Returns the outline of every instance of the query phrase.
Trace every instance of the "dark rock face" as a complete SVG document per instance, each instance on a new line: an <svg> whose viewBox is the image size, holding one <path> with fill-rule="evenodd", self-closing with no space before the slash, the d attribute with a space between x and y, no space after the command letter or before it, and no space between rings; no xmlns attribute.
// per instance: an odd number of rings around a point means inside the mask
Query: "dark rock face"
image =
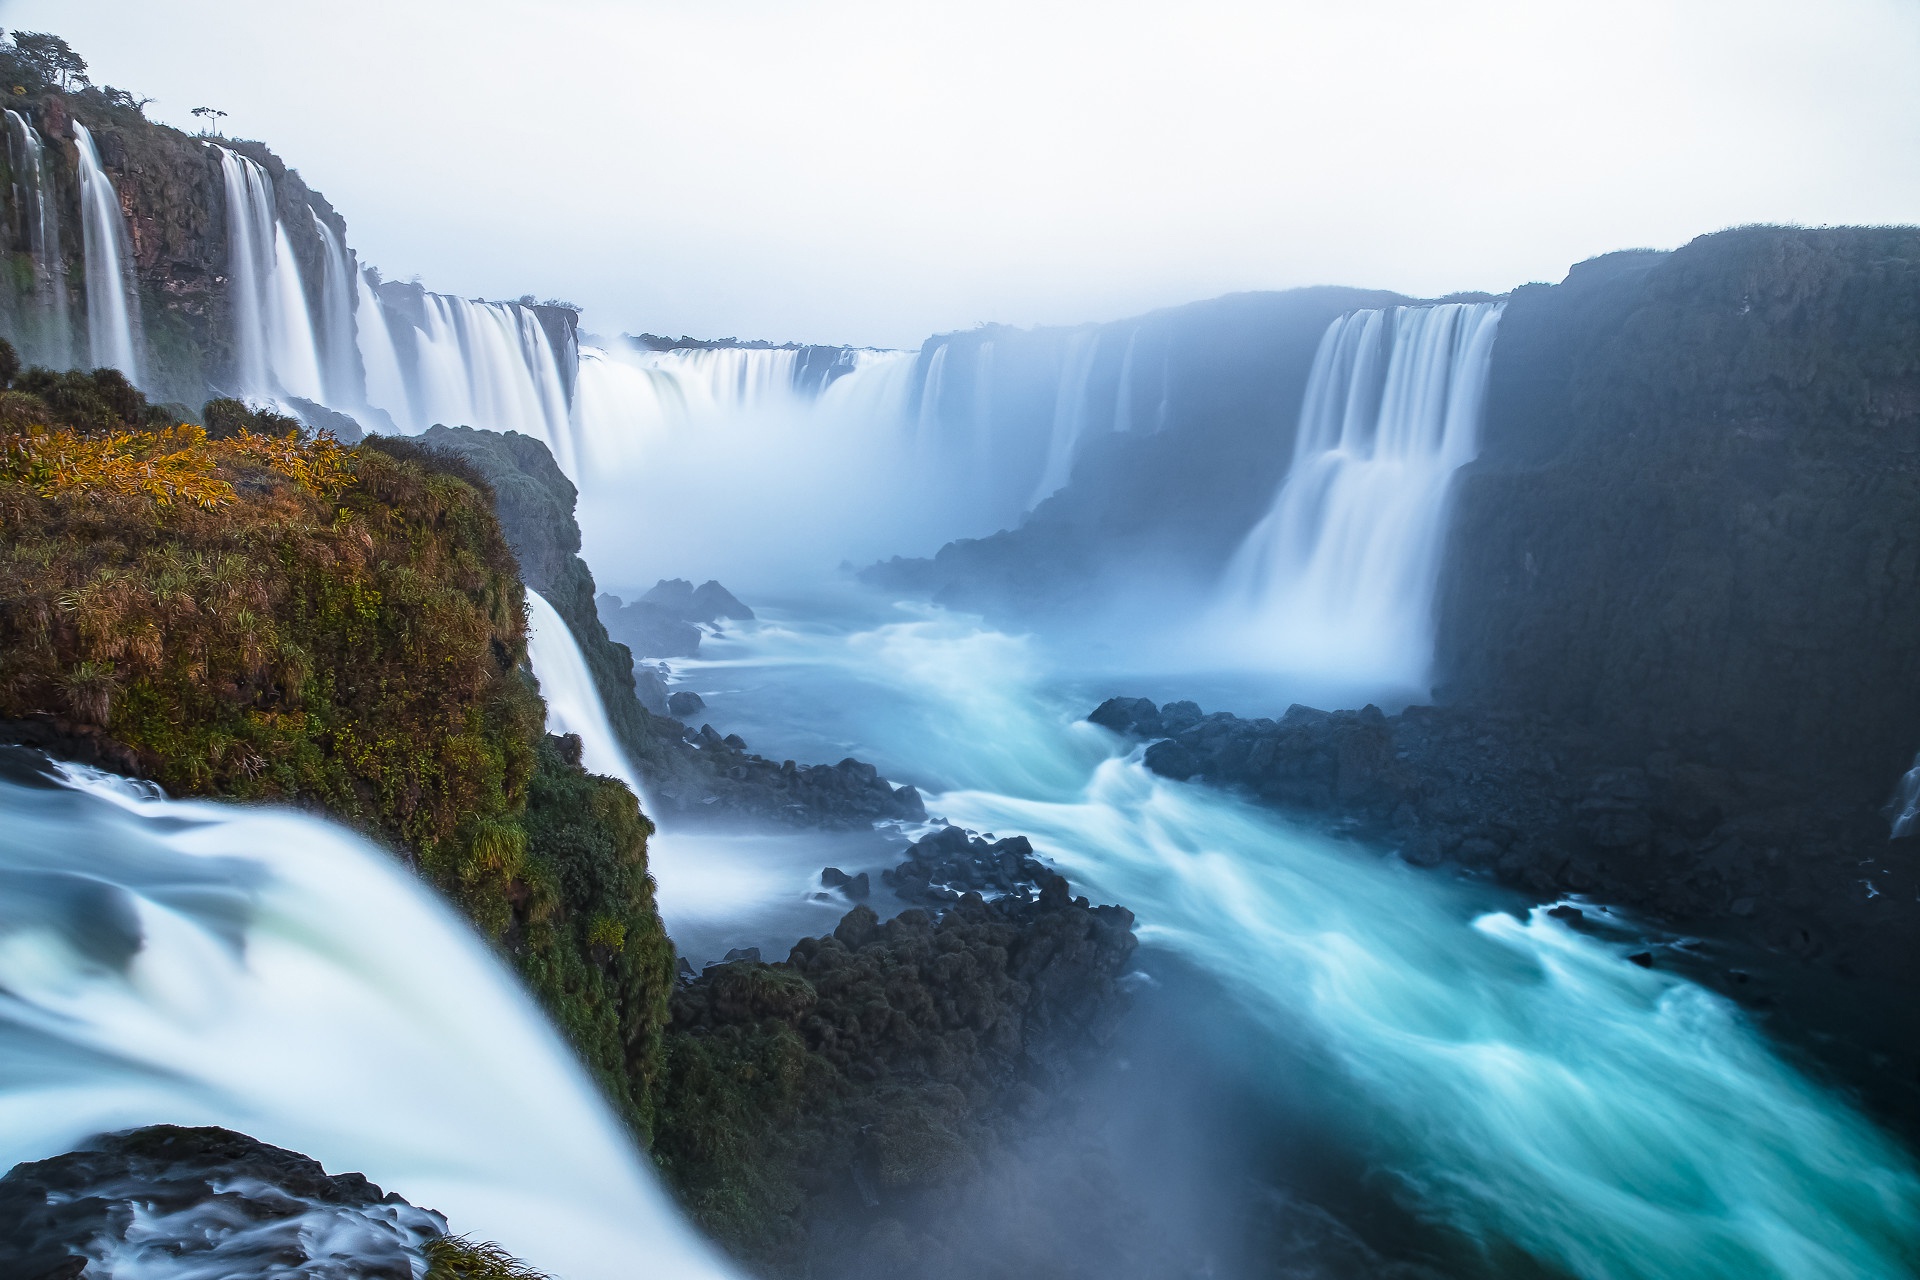
<svg viewBox="0 0 1920 1280"><path fill-rule="evenodd" d="M190 1262L207 1275L231 1277L350 1275L359 1280L412 1280L426 1244L447 1234L446 1219L385 1192L358 1173L328 1175L316 1161L226 1130L161 1125L105 1136L72 1153L16 1167L0 1180L0 1271L12 1280L76 1280L85 1275L163 1263L176 1268Z"/></svg>
<svg viewBox="0 0 1920 1280"><path fill-rule="evenodd" d="M415 439L374 438L375 447L404 456L438 458L492 490L503 533L519 561L526 584L546 598L567 624L582 651L615 732L645 779L654 807L681 817L724 824L856 828L887 820L924 821L925 806L914 787L889 785L870 764L848 759L834 765L801 766L753 755L738 735L722 735L706 724L697 732L668 715L669 698L655 671L635 667L630 649L612 639L595 606L595 581L579 554L581 535L573 513L577 492L541 442L517 433L437 426ZM685 583L688 608L747 610L715 582L696 589Z"/></svg>
<svg viewBox="0 0 1920 1280"><path fill-rule="evenodd" d="M1920 745L1920 559L1911 535L1920 500L1920 229L1743 229L1705 237L1671 254L1616 254L1576 267L1564 283L1515 291L1493 352L1481 457L1462 472L1440 597L1438 669L1442 701L1548 714L1593 728L1642 756L1670 737L1722 766L1805 774L1882 800Z"/></svg>
<svg viewBox="0 0 1920 1280"><path fill-rule="evenodd" d="M667 1112L656 1133L655 1154L691 1209L743 1257L785 1274L866 1274L873 1259L861 1257L875 1226L926 1202L942 1204L979 1178L982 1166L1044 1121L1053 1090L1109 1038L1126 1003L1118 983L1135 949L1130 912L1071 899L1062 882L1036 900L966 896L937 917L916 908L884 923L864 904L848 912L830 937L803 939L784 964L731 963L714 966L675 995ZM939 1257L901 1259L888 1275L941 1274ZM992 1232L991 1220L970 1229Z"/></svg>
<svg viewBox="0 0 1920 1280"><path fill-rule="evenodd" d="M674 692L667 697L668 712L676 718L694 715L705 708L704 700L695 692L683 690Z"/></svg>

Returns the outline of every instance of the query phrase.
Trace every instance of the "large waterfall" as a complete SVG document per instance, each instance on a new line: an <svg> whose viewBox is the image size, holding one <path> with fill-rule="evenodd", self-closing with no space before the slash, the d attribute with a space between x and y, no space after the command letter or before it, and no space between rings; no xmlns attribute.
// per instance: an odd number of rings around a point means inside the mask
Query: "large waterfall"
<svg viewBox="0 0 1920 1280"><path fill-rule="evenodd" d="M582 348L574 419L580 442L581 519L591 559L600 548L639 575L718 577L734 586L769 587L797 572L827 572L842 559L876 558L917 540L914 530L944 528L939 511L952 496L950 478L917 466L908 415L915 360L910 352L852 352L851 368L813 393L794 349L744 347L643 349L625 342ZM639 576L612 585L644 586Z"/></svg>
<svg viewBox="0 0 1920 1280"><path fill-rule="evenodd" d="M226 194L230 282L237 391L248 398L270 400L287 395L318 402L327 399L306 291L284 227L276 213L272 179L257 162L226 148L214 147L220 157Z"/></svg>
<svg viewBox="0 0 1920 1280"><path fill-rule="evenodd" d="M93 1133L153 1123L224 1125L313 1156L335 1171L360 1171L415 1203L447 1213L454 1230L496 1239L537 1266L576 1280L630 1276L719 1277L728 1273L683 1222L576 1059L492 952L393 858L337 825L291 811L167 801L105 776L69 773L65 785L33 780L16 752L0 783L0 1168L61 1153Z"/></svg>
<svg viewBox="0 0 1920 1280"><path fill-rule="evenodd" d="M1056 394L1051 430L1044 467L1028 505L1036 505L1057 491L1068 482L1089 415L1089 393L1093 364L1099 349L1100 330L1092 329L1073 334L1070 340Z"/></svg>
<svg viewBox="0 0 1920 1280"><path fill-rule="evenodd" d="M360 283L359 353L365 366L368 401L387 412L401 431L414 434L438 423L517 431L547 443L564 471L575 472L576 453L570 419L569 390L574 352L560 349L532 307L516 302L484 302L400 286L375 287L363 274Z"/></svg>
<svg viewBox="0 0 1920 1280"><path fill-rule="evenodd" d="M357 300L351 257L343 241L317 212L312 212L312 221L322 243L324 254L319 303L316 345L326 403L336 406L354 406L366 400L365 380L357 349L354 310Z"/></svg>
<svg viewBox="0 0 1920 1280"><path fill-rule="evenodd" d="M117 368L137 383L142 379L139 355L140 308L132 274L130 243L117 193L101 165L90 132L78 120L71 123L79 159L79 182L85 265L89 356L92 366Z"/></svg>
<svg viewBox="0 0 1920 1280"><path fill-rule="evenodd" d="M20 350L27 359L54 368L65 368L71 358L71 328L58 214L51 177L46 168L44 146L38 133L22 115L6 110L7 140L12 181L11 188L14 242L26 250L33 275L20 319Z"/></svg>
<svg viewBox="0 0 1920 1280"><path fill-rule="evenodd" d="M582 741L582 763L590 772L618 778L644 799L640 778L615 735L579 645L559 613L537 591L526 590L528 618L528 660L547 705L547 730L553 734L576 734Z"/></svg>
<svg viewBox="0 0 1920 1280"><path fill-rule="evenodd" d="M1241 647L1241 659L1303 672L1352 676L1423 693L1431 657L1433 595L1448 493L1455 470L1474 456L1486 374L1502 303L1451 303L1353 312L1330 324L1315 355L1298 421L1291 464L1271 509L1247 536L1224 575L1221 628Z"/></svg>

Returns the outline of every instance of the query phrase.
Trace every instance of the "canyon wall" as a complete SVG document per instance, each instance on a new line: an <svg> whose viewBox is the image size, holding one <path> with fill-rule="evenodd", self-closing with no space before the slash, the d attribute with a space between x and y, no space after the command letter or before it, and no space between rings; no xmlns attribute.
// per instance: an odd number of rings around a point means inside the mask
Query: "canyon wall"
<svg viewBox="0 0 1920 1280"><path fill-rule="evenodd" d="M1480 458L1461 472L1439 599L1438 693L1452 703L1542 712L1590 727L1643 751L1663 743L1736 766L1845 777L1877 793L1890 788L1920 742L1920 229L1745 228L1702 238L1671 254L1618 253L1577 266L1559 286L1529 285L1513 293L1493 357Z"/></svg>

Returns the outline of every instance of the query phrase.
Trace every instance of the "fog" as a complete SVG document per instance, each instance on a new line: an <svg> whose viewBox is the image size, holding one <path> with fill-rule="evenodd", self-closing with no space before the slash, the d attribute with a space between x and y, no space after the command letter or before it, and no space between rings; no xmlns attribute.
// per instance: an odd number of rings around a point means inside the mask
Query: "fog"
<svg viewBox="0 0 1920 1280"><path fill-rule="evenodd" d="M1019 324L1105 319L1221 292L1338 281L1428 295L1559 278L1570 261L1625 245L1669 247L1723 226L1759 221L1909 222L1919 208L1920 12L1893 0L1846 0L1823 6L1753 3L1531 5L1513 0L1434 5L978 3L746 3L712 6L594 0L257 5L234 0L13 0L0 6L8 27L57 30L91 61L94 79L152 96L152 117L190 126L195 105L222 108L230 134L265 139L344 212L363 257L391 275L466 295L566 297L587 307L589 328L903 346L987 319Z"/></svg>

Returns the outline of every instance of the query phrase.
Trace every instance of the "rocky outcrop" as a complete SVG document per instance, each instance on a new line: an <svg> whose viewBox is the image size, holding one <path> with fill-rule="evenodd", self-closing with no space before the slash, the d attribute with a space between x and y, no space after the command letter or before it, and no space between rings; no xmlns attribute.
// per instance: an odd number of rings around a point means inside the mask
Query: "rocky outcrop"
<svg viewBox="0 0 1920 1280"><path fill-rule="evenodd" d="M783 965L742 961L714 966L676 995L669 1052L673 1073L654 1152L692 1210L741 1255L784 1274L863 1274L859 1256L874 1231L929 1198L942 1203L979 1179L982 1164L1042 1124L1078 1064L1108 1040L1126 1003L1118 983L1136 946L1129 912L1070 898L1065 880L1050 875L1038 898L964 896L938 917L916 908L884 922L866 905L854 907L829 937L803 939ZM939 1274L938 1257L902 1260L892 1275ZM969 1229L991 1233L997 1224L984 1220Z"/></svg>
<svg viewBox="0 0 1920 1280"><path fill-rule="evenodd" d="M446 1218L382 1190L358 1173L328 1175L320 1163L228 1130L160 1125L99 1137L80 1149L51 1159L17 1166L0 1180L0 1271L13 1280L76 1280L85 1275L188 1274L252 1280L288 1275L350 1275L359 1280L472 1277L479 1280L540 1280L494 1249L448 1238ZM459 1267L476 1261L485 1267L468 1271Z"/></svg>
<svg viewBox="0 0 1920 1280"><path fill-rule="evenodd" d="M1482 454L1462 472L1439 596L1439 696L1455 704L1541 713L1593 729L1638 759L1669 738L1716 767L1802 775L1883 801L1920 742L1920 554L1911 532L1920 501L1920 229L1746 228L1705 237L1671 254L1616 254L1579 265L1559 286L1529 285L1512 294L1492 357Z"/></svg>
<svg viewBox="0 0 1920 1280"><path fill-rule="evenodd" d="M692 657L697 655L704 626L715 627L727 620L752 621L755 613L718 582L711 579L697 587L685 579L661 580L638 600L628 604L608 592L595 597L598 613L610 635L640 655L650 658Z"/></svg>
<svg viewBox="0 0 1920 1280"><path fill-rule="evenodd" d="M890 785L872 766L849 758L831 766L776 762L751 753L742 739L704 724L696 731L667 715L667 693L654 670L634 665L631 649L611 638L595 604L595 581L579 553L582 538L573 512L577 492L543 443L519 434L437 426L417 438L373 437L374 447L405 457L460 468L494 493L502 527L527 584L549 601L569 627L592 673L611 724L647 784L651 804L660 812L706 823L858 828L883 820L923 821L927 813L915 788ZM734 617L751 613L715 582L682 593L670 582L655 589L694 614Z"/></svg>

